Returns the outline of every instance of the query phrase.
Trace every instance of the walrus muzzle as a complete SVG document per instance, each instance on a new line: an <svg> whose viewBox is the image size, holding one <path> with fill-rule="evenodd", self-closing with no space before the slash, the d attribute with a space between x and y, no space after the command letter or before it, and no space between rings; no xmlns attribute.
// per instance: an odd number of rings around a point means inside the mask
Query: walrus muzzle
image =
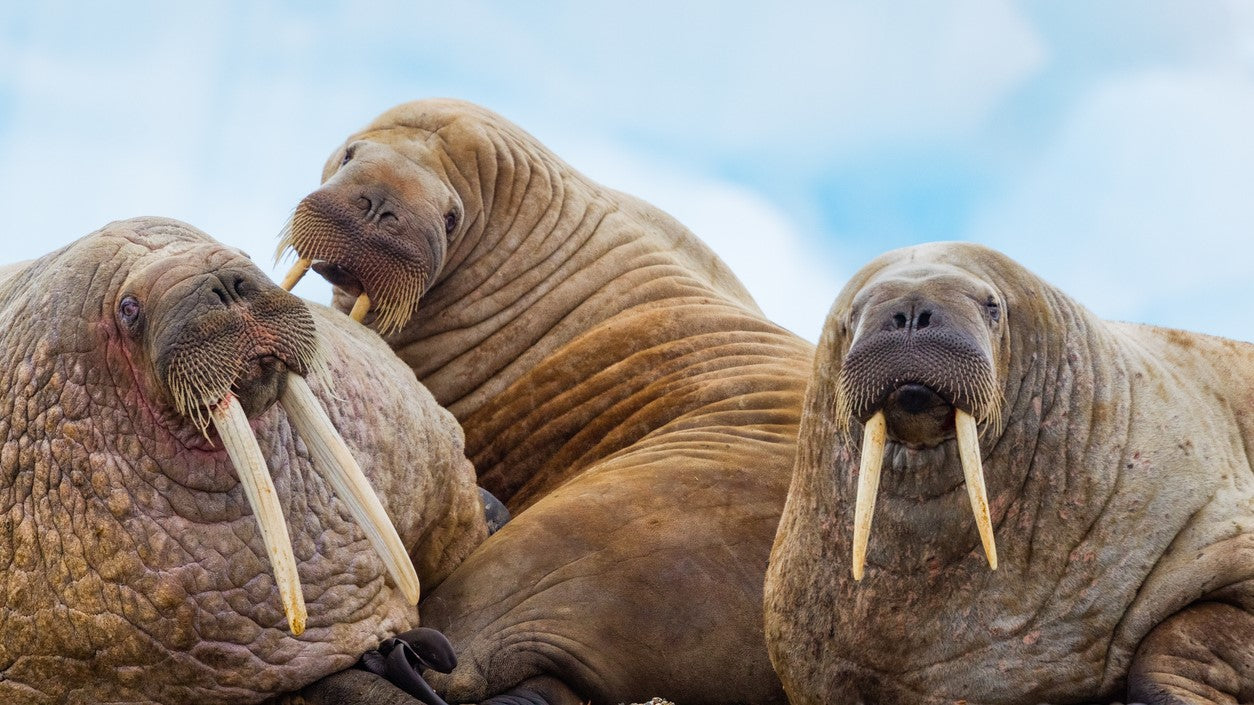
<svg viewBox="0 0 1254 705"><path fill-rule="evenodd" d="M847 434L854 418L864 423L855 506L852 573L856 581L863 577L870 530L885 450L889 438L913 447L931 447L951 436L956 440L958 453L981 540L991 570L997 569L997 557L979 446L979 423L995 428L1000 422L1000 398L989 353L979 340L956 325L948 325L943 315L927 310L905 314L895 311L887 324L855 340L843 362L838 384L835 417L841 430Z"/></svg>
<svg viewBox="0 0 1254 705"><path fill-rule="evenodd" d="M354 190L330 184L302 199L281 235L276 254L276 261L290 248L298 258L280 285L288 291L312 268L333 284L356 298L350 317L362 323L368 313L375 313L374 323L383 335L400 329L416 312L419 301L443 256L444 239L433 227L421 227L416 224L432 219L419 217L388 194L377 191L356 195Z"/></svg>
<svg viewBox="0 0 1254 705"><path fill-rule="evenodd" d="M239 271L198 278L170 291L162 300L176 302L163 308L159 299L152 334L155 366L177 412L206 434L211 423L234 466L247 500L257 519L291 634L300 635L305 627L306 611L291 541L269 470L249 421L277 401L285 411L291 425L307 446L313 465L344 502L406 599L413 605L419 600L419 581L408 554L373 489L303 376L322 373L313 320L302 302L268 282Z"/></svg>

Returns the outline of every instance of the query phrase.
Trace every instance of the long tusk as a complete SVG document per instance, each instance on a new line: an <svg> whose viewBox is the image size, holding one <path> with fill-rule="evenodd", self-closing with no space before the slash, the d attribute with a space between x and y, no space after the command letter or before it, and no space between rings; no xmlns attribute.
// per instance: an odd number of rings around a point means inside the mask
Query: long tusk
<svg viewBox="0 0 1254 705"><path fill-rule="evenodd" d="M302 257L296 261L285 277L281 285L284 290L291 291L294 286L301 280L311 267L312 259Z"/></svg>
<svg viewBox="0 0 1254 705"><path fill-rule="evenodd" d="M363 292L358 296L350 313L350 317L354 320L360 323L368 312L371 304L369 296Z"/></svg>
<svg viewBox="0 0 1254 705"><path fill-rule="evenodd" d="M290 539L274 486L261 451L238 399L231 395L212 410L211 419L234 465L247 499L257 520L267 551L280 597L292 635L300 635L304 631L307 614Z"/></svg>
<svg viewBox="0 0 1254 705"><path fill-rule="evenodd" d="M871 523L875 504L886 441L886 421L882 411L877 411L866 423L864 432L856 498L852 566L852 573L855 580L860 581L863 576Z"/></svg>
<svg viewBox="0 0 1254 705"><path fill-rule="evenodd" d="M411 604L417 604L420 596L419 580L407 551L369 482L304 379L290 372L280 401L294 427L309 448L314 466L329 482L336 493L346 504L397 585Z"/></svg>
<svg viewBox="0 0 1254 705"><path fill-rule="evenodd" d="M955 412L955 422L959 456L962 465L970 501L986 556L991 570L997 570L998 562L994 536L982 468L976 421L971 415L958 408Z"/></svg>

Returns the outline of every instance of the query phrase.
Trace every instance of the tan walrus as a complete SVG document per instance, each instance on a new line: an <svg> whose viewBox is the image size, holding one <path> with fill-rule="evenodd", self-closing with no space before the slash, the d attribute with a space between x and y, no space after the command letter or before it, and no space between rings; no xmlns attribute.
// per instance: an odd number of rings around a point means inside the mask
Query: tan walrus
<svg viewBox="0 0 1254 705"><path fill-rule="evenodd" d="M1068 703L1122 700L1168 705L1254 703L1254 345L1197 334L1102 320L1003 255L972 244L935 244L889 252L856 274L834 304L825 327L803 413L795 475L772 555L766 588L766 632L773 661L792 703Z"/></svg>
<svg viewBox="0 0 1254 705"><path fill-rule="evenodd" d="M242 254L177 221L149 218L114 223L40 259L6 268L0 274L0 547L3 638L0 642L0 701L7 703L253 703L351 665L364 650L416 623L419 582L435 587L486 535L472 468L463 455L461 430L377 337L337 312L304 303L275 286Z"/></svg>
<svg viewBox="0 0 1254 705"><path fill-rule="evenodd" d="M787 487L811 346L767 321L727 267L692 234L657 208L589 181L516 126L482 108L457 101L420 101L389 110L333 153L324 173L325 185L300 202L283 243L300 257L289 284L310 265L337 286L336 304L376 328L466 429L467 449L484 486L509 504L516 516L421 604L424 623L444 630L459 653L459 669L431 682L451 701L564 703L641 701L660 694L682 703L780 702L783 696L767 658L761 630L761 587L769 548Z"/></svg>

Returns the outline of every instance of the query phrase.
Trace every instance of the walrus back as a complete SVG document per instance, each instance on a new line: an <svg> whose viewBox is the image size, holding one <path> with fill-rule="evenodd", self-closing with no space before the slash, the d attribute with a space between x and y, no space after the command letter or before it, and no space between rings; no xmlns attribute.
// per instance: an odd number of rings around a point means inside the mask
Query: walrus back
<svg viewBox="0 0 1254 705"><path fill-rule="evenodd" d="M696 277L704 281L712 291L721 295L725 300L742 305L752 312L764 317L759 306L742 282L712 249L685 226L665 211L635 196L601 186L595 185L625 211L632 214L634 222L652 231L650 235L664 241L671 249L675 257Z"/></svg>
<svg viewBox="0 0 1254 705"><path fill-rule="evenodd" d="M2 313L16 294L25 288L18 283L18 279L23 279L22 275L29 270L34 260L26 260L0 266L0 320L4 320L8 314Z"/></svg>
<svg viewBox="0 0 1254 705"><path fill-rule="evenodd" d="M1213 399L1219 409L1230 409L1251 457L1254 457L1254 343L1194 332L1143 324L1111 323L1112 330L1132 340L1160 363L1164 376L1184 375L1186 386Z"/></svg>
<svg viewBox="0 0 1254 705"><path fill-rule="evenodd" d="M32 260L26 260L0 266L0 286L19 271L29 266Z"/></svg>
<svg viewBox="0 0 1254 705"><path fill-rule="evenodd" d="M738 306L694 297L638 306L613 317L571 341L513 383L510 388L462 421L467 431L467 447L484 485L518 512L550 490L614 454L676 441L679 432L716 434L746 429L756 434L776 432L793 442L812 351L808 343Z"/></svg>

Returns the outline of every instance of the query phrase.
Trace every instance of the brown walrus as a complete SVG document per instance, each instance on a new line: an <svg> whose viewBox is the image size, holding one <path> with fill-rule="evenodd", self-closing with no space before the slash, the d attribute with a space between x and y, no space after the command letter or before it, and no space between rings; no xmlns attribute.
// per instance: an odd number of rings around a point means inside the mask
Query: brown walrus
<svg viewBox="0 0 1254 705"><path fill-rule="evenodd" d="M481 483L508 504L515 517L422 602L423 621L447 633L461 660L457 671L431 681L451 701L558 703L641 701L660 694L682 703L781 702L784 697L767 659L761 624L761 587L770 545L787 488L811 345L766 320L735 277L700 241L662 211L582 177L521 129L485 109L461 102L436 100L405 104L385 113L332 153L322 187L300 202L280 248L292 247L300 258L289 284L309 265L337 286L336 304L373 326L462 424Z"/></svg>
<svg viewBox="0 0 1254 705"><path fill-rule="evenodd" d="M295 688L352 664L363 651L416 623L417 578L434 587L486 534L471 466L463 455L461 431L378 338L335 311L305 304L273 284L241 253L173 220L147 218L114 223L38 260L5 268L0 276L0 509L1 702L10 703L250 703ZM413 546L415 570L403 546Z"/></svg>
<svg viewBox="0 0 1254 705"><path fill-rule="evenodd" d="M1192 333L1102 320L997 251L951 242L892 251L860 270L841 293L827 319L803 413L794 479L771 558L766 587L766 632L772 659L792 703L1077 703L1125 699L1157 704L1254 703L1254 345Z"/></svg>

